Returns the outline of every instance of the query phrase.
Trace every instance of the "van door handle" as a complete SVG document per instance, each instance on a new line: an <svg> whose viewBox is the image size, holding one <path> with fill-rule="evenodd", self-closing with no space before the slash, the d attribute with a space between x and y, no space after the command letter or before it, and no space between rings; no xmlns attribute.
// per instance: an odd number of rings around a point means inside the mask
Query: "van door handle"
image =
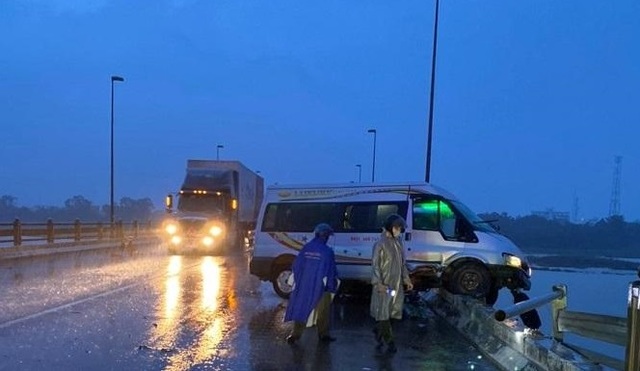
<svg viewBox="0 0 640 371"><path fill-rule="evenodd" d="M406 232L405 235L405 241L411 241L411 232Z"/></svg>

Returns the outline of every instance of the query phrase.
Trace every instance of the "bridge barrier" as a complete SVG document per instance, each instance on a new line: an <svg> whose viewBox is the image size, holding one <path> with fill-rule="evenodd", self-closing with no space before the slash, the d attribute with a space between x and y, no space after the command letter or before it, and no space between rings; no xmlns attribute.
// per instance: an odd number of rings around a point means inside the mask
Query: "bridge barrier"
<svg viewBox="0 0 640 371"><path fill-rule="evenodd" d="M16 218L12 223L0 223L0 246L12 245L16 247L35 244L51 244L61 240L71 240L76 242L90 240L97 240L101 241L106 239L123 238L130 235L137 236L139 232L150 232L153 228L150 223L140 223L136 221L125 223L122 221L116 221L112 226L108 223L97 222L93 223L89 222L82 222L77 219L72 222L62 222L54 223L52 219L48 219L45 223L25 223Z"/></svg>
<svg viewBox="0 0 640 371"><path fill-rule="evenodd" d="M438 290L436 294L427 298L427 305L439 316L451 325L477 347L483 355L505 370L548 370L579 371L603 370L602 366L563 343L534 331L529 331L518 321L495 321L495 310L474 298L451 294L445 290Z"/></svg>
<svg viewBox="0 0 640 371"><path fill-rule="evenodd" d="M640 371L640 281L634 281L629 285L628 304L627 327L627 345L625 358L626 360L626 371Z"/></svg>
<svg viewBox="0 0 640 371"><path fill-rule="evenodd" d="M30 244L18 246L0 248L0 260L16 259L27 258L37 256L60 254L103 249L117 249L123 252L131 254L139 251L138 247L145 245L151 245L159 242L156 232L141 232L135 235L132 234L126 235L121 238L101 239L75 241L71 240L64 240L63 242Z"/></svg>
<svg viewBox="0 0 640 371"><path fill-rule="evenodd" d="M634 281L629 285L627 318L607 315L573 311L567 310L567 287L563 285L552 286L553 292L543 296L518 303L510 307L495 311L494 316L498 322L524 313L528 311L550 303L552 304L553 339L563 343L585 356L590 360L618 370L640 371L640 303L638 299L640 295L640 281ZM564 340L564 333L571 333L584 337L625 347L625 361L615 358L594 350L567 343Z"/></svg>
<svg viewBox="0 0 640 371"><path fill-rule="evenodd" d="M554 286L552 293L536 298L525 300L506 308L495 311L494 316L497 321L503 321L506 319L512 318L547 304L566 297L566 290L559 286Z"/></svg>

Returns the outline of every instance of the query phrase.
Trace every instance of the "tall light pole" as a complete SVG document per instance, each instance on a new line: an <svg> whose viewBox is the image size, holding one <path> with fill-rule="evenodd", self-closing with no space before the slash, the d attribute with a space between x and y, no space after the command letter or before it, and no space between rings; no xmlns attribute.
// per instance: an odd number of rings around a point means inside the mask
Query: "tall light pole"
<svg viewBox="0 0 640 371"><path fill-rule="evenodd" d="M432 56L431 73L430 94L429 115L427 149L426 170L425 179L426 183L430 182L431 160L432 146L433 118L434 94L435 80L436 62L437 40L438 21L439 9L439 0L436 0L435 7L435 16L433 38L433 47Z"/></svg>
<svg viewBox="0 0 640 371"><path fill-rule="evenodd" d="M355 165L358 169L358 180L359 184L361 182L362 166L361 164L357 164Z"/></svg>
<svg viewBox="0 0 640 371"><path fill-rule="evenodd" d="M373 153L372 172L372 182L375 182L375 170L376 150L376 141L377 133L376 129L370 129L369 128L368 133L373 133Z"/></svg>
<svg viewBox="0 0 640 371"><path fill-rule="evenodd" d="M124 82L124 78L119 76L111 76L111 115L110 156L110 236L113 236L114 216L114 82Z"/></svg>
<svg viewBox="0 0 640 371"><path fill-rule="evenodd" d="M219 155L220 149L222 149L225 147L222 145L218 144L216 148L216 160L219 161Z"/></svg>

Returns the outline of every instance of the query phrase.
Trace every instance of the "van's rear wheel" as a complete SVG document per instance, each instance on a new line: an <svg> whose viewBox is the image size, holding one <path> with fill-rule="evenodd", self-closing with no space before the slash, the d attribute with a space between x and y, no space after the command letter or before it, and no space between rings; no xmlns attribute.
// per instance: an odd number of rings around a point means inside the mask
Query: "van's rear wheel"
<svg viewBox="0 0 640 371"><path fill-rule="evenodd" d="M454 268L449 279L447 287L451 293L479 297L485 297L489 294L491 286L491 279L488 269L481 264L477 263L466 263Z"/></svg>
<svg viewBox="0 0 640 371"><path fill-rule="evenodd" d="M275 292L281 297L285 299L288 299L292 291L292 286L287 283L292 273L291 266L289 265L280 265L275 269L272 281L273 287Z"/></svg>

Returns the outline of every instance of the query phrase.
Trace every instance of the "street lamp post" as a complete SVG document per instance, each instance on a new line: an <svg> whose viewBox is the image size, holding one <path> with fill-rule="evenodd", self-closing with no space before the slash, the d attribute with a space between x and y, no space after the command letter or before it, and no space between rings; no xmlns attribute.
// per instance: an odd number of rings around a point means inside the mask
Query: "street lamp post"
<svg viewBox="0 0 640 371"><path fill-rule="evenodd" d="M373 133L373 139L374 137L373 144L373 152L372 171L372 182L375 182L375 171L376 151L376 141L377 133L376 129L370 129L369 128L368 133Z"/></svg>
<svg viewBox="0 0 640 371"><path fill-rule="evenodd" d="M220 149L222 149L225 147L222 145L218 144L216 148L216 160L219 161L219 155Z"/></svg>
<svg viewBox="0 0 640 371"><path fill-rule="evenodd" d="M436 62L437 40L438 21L439 9L439 0L436 0L435 7L435 15L433 39L433 47L432 56L431 73L430 94L429 115L427 149L426 170L425 179L426 183L430 182L431 160L432 144L433 120L434 96L435 80Z"/></svg>
<svg viewBox="0 0 640 371"><path fill-rule="evenodd" d="M110 143L110 236L113 237L114 219L114 82L124 82L124 78L119 76L111 76L111 108Z"/></svg>
<svg viewBox="0 0 640 371"><path fill-rule="evenodd" d="M358 169L358 180L359 184L361 182L362 166L361 164L357 164L355 165Z"/></svg>

